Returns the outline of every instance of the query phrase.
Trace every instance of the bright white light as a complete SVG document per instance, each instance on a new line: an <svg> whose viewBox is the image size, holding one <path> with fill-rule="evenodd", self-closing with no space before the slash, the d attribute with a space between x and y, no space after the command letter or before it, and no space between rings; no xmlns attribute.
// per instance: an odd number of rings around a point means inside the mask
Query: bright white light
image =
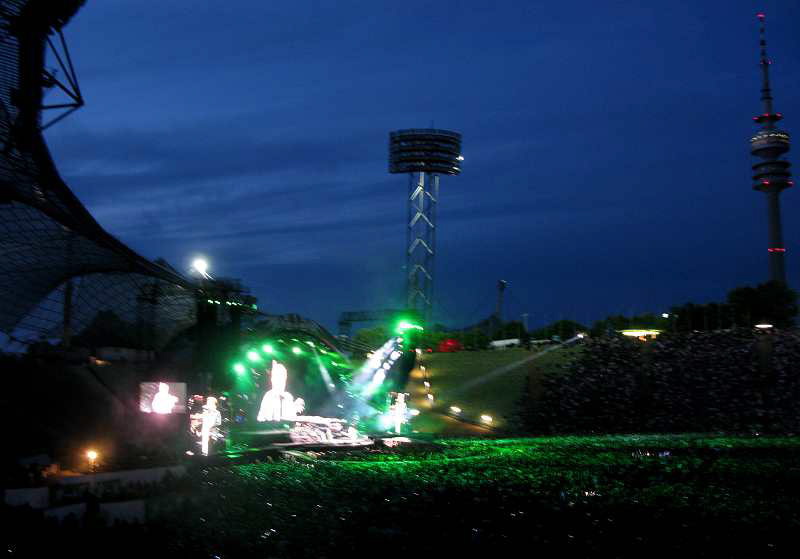
<svg viewBox="0 0 800 559"><path fill-rule="evenodd" d="M584 338L586 334L584 333L578 333L576 337L580 339L582 339Z"/></svg>
<svg viewBox="0 0 800 559"><path fill-rule="evenodd" d="M460 161L464 161L464 157L461 155L460 155L456 158Z"/></svg>
<svg viewBox="0 0 800 559"><path fill-rule="evenodd" d="M392 366L391 363L387 362L383 364L382 367L385 370L389 370L391 367Z"/></svg>
<svg viewBox="0 0 800 559"><path fill-rule="evenodd" d="M486 423L492 423L493 419L492 416L484 414L480 416L481 421L482 421Z"/></svg>
<svg viewBox="0 0 800 559"><path fill-rule="evenodd" d="M98 454L97 452L93 450L88 450L90 451L87 451L86 455L89 460L93 462L98 458Z"/></svg>
<svg viewBox="0 0 800 559"><path fill-rule="evenodd" d="M758 323L760 324L756 324L755 327L761 329L766 329L773 328L773 325L768 323Z"/></svg>
<svg viewBox="0 0 800 559"><path fill-rule="evenodd" d="M192 263L192 268L204 277L208 277L207 273L209 265L207 260L199 257L194 259Z"/></svg>
<svg viewBox="0 0 800 559"><path fill-rule="evenodd" d="M430 388L430 383L428 381L424 381L424 383L423 383L426 388Z"/></svg>
<svg viewBox="0 0 800 559"><path fill-rule="evenodd" d="M426 370L426 366L422 365L421 367L420 365L420 370L424 371Z"/></svg>
<svg viewBox="0 0 800 559"><path fill-rule="evenodd" d="M654 337L660 334L662 332L659 330L651 330L643 329L639 330L635 329L631 329L627 330L622 330L621 333L626 336L633 337L653 336Z"/></svg>
<svg viewBox="0 0 800 559"><path fill-rule="evenodd" d="M434 399L434 398L433 394L429 394L431 393L427 394L427 399L431 401L435 400Z"/></svg>
<svg viewBox="0 0 800 559"><path fill-rule="evenodd" d="M669 313L663 313L661 314L662 318L669 318Z"/></svg>
<svg viewBox="0 0 800 559"><path fill-rule="evenodd" d="M451 412L456 413L456 414L461 413L462 409L456 406L451 406L450 409Z"/></svg>
<svg viewBox="0 0 800 559"><path fill-rule="evenodd" d="M417 416L420 414L420 410L416 409L411 409L408 413L412 416Z"/></svg>
<svg viewBox="0 0 800 559"><path fill-rule="evenodd" d="M151 408L155 413L162 414L170 414L172 411L175 404L179 398L170 394L169 391L169 384L161 382L163 383L159 383L158 393L154 397L151 402Z"/></svg>
<svg viewBox="0 0 800 559"><path fill-rule="evenodd" d="M390 357L395 360L399 358L401 354L399 351L395 351L393 352L392 352Z"/></svg>

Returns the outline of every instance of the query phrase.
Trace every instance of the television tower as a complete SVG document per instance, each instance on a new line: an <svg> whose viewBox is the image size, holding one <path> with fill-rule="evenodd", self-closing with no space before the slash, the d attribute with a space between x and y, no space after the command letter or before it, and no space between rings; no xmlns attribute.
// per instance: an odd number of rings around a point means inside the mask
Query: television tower
<svg viewBox="0 0 800 559"><path fill-rule="evenodd" d="M406 264L407 308L418 312L425 321L430 321L433 297L436 221L436 210L439 188L439 175L458 175L461 171L461 135L455 131L432 129L407 129L390 132L389 145L389 172L393 174L404 173L409 175Z"/></svg>
<svg viewBox="0 0 800 559"><path fill-rule="evenodd" d="M793 185L789 168L791 163L780 157L790 150L790 138L789 134L777 128L774 124L782 119L782 114L774 112L769 77L769 68L771 64L766 51L765 26L765 14L757 13L760 24L760 62L762 73L762 86L761 91L762 113L752 118L755 122L761 125L761 129L750 139L752 155L761 160L753 164L753 188L765 193L768 201L769 233L768 253L770 268L770 280L786 283L784 259L786 249L783 242L779 196L782 190Z"/></svg>

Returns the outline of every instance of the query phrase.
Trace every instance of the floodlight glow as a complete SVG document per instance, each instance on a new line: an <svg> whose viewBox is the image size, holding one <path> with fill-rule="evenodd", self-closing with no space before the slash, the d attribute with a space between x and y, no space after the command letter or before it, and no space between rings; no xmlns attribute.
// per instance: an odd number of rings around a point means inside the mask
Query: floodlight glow
<svg viewBox="0 0 800 559"><path fill-rule="evenodd" d="M262 346L262 350L266 353L271 354L274 352L274 347L268 344L264 344L266 345Z"/></svg>
<svg viewBox="0 0 800 559"><path fill-rule="evenodd" d="M433 394L428 393L427 395L427 399L431 401L435 400L434 399L434 398Z"/></svg>
<svg viewBox="0 0 800 559"><path fill-rule="evenodd" d="M208 277L207 270L208 272L209 265L207 260L203 258L195 258L192 263L192 268L204 277Z"/></svg>
<svg viewBox="0 0 800 559"><path fill-rule="evenodd" d="M481 421L482 421L486 423L492 423L493 419L492 416L484 414L480 416Z"/></svg>
<svg viewBox="0 0 800 559"><path fill-rule="evenodd" d="M773 328L773 325L768 323L758 323L760 324L756 324L755 327L761 329L766 329Z"/></svg>
<svg viewBox="0 0 800 559"><path fill-rule="evenodd" d="M420 410L416 409L411 409L408 413L412 416L417 416L420 414Z"/></svg>
<svg viewBox="0 0 800 559"><path fill-rule="evenodd" d="M98 458L98 453L94 450L91 450L87 451L86 455L89 460L93 462Z"/></svg>
<svg viewBox="0 0 800 559"><path fill-rule="evenodd" d="M404 340L404 338L402 337L397 337L396 340L397 343L402 343Z"/></svg>
<svg viewBox="0 0 800 559"><path fill-rule="evenodd" d="M628 329L626 330L622 330L620 331L624 336L635 337L651 336L656 337L661 333L661 330L657 330L653 329L652 330L644 329Z"/></svg>
<svg viewBox="0 0 800 559"><path fill-rule="evenodd" d="M261 356L255 351L250 350L252 351L248 351L246 355L249 360L254 362L261 361Z"/></svg>
<svg viewBox="0 0 800 559"><path fill-rule="evenodd" d="M233 369L236 373L240 375L244 374L246 370L244 365L241 364L241 363L238 363L234 364Z"/></svg>
<svg viewBox="0 0 800 559"><path fill-rule="evenodd" d="M662 318L669 318L669 313L663 313L661 314Z"/></svg>
<svg viewBox="0 0 800 559"><path fill-rule="evenodd" d="M450 411L456 414L457 414L461 413L462 409L456 406L451 406L450 409Z"/></svg>
<svg viewBox="0 0 800 559"><path fill-rule="evenodd" d="M298 347L293 347L292 350L293 353L295 354L299 354L303 351Z"/></svg>

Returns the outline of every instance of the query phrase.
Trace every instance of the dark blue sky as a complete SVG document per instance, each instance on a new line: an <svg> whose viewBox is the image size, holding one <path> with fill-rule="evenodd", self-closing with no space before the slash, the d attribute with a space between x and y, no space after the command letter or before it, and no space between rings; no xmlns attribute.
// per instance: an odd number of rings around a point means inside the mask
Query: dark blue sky
<svg viewBox="0 0 800 559"><path fill-rule="evenodd" d="M760 111L756 11L766 10L776 109L787 115L781 127L800 135L800 5L786 1L556 2L187 2L183 0L90 0L65 30L88 105L46 133L52 152L68 184L107 230L147 257L163 257L185 270L194 254L207 255L214 275L241 277L269 313L298 312L334 328L339 311L399 305L404 287L405 177L387 174L387 135L391 129L434 126L463 132L465 160L461 177L443 178L439 211L436 317L451 326L473 322L492 312L496 279L509 280L506 317L529 313L532 326L565 317L589 322L611 313L659 312L670 304L723 298L730 287L767 280L766 199L750 188L748 140L755 129L750 117ZM800 277L799 193L789 190L782 196L789 277L795 287ZM789 158L800 162L800 145Z"/></svg>

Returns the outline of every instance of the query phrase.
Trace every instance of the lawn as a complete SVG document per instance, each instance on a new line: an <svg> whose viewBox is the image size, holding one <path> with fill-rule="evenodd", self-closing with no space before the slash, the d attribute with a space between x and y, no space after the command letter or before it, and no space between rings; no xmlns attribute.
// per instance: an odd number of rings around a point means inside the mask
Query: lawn
<svg viewBox="0 0 800 559"><path fill-rule="evenodd" d="M535 353L522 349L514 349L424 354L422 361L431 384L431 389L437 399L437 408L446 411L452 404L461 408L464 416L477 421L482 414L492 415L494 426L502 428L513 413L517 402L522 395L528 377L532 378L534 391L537 387L536 381L550 371L554 371L575 356L580 349L574 346L554 349L526 362ZM422 376L414 375L411 382L422 381Z"/></svg>

